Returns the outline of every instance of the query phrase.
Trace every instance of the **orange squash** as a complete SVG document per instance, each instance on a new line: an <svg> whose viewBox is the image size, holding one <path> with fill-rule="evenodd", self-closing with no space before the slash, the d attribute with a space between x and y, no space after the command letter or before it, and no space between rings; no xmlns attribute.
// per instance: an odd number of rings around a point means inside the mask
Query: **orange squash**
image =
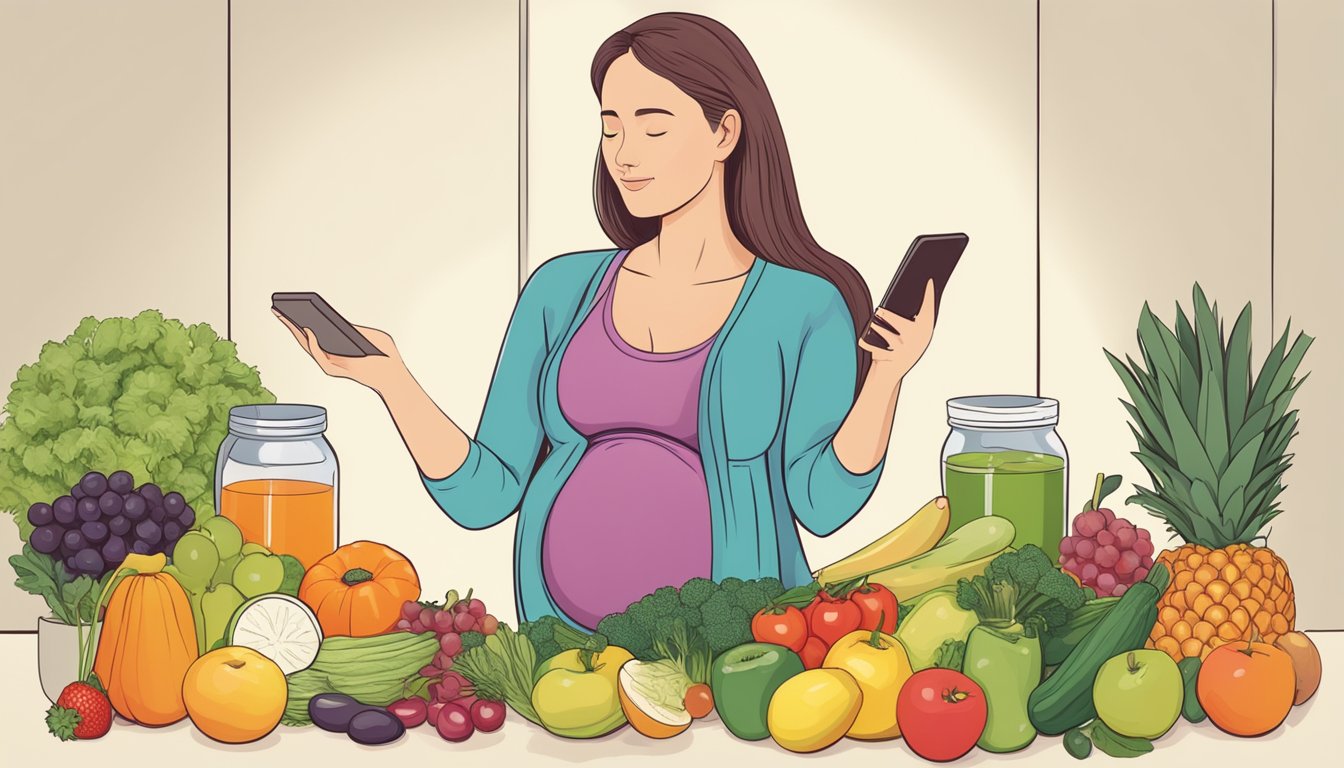
<svg viewBox="0 0 1344 768"><path fill-rule="evenodd" d="M420 585L416 571L407 558L392 548L371 541L358 541L341 547L321 560L306 572L299 589L299 596L316 614L325 636L367 637L385 633L395 628L404 602L419 600Z"/></svg>
<svg viewBox="0 0 1344 768"><path fill-rule="evenodd" d="M106 608L93 669L106 689L113 708L123 717L142 725L161 726L179 721L187 715L182 690L185 673L198 656L193 614L185 591L171 575L161 572L166 559L160 554L152 556L130 555L108 584L116 583ZM129 573L117 582L116 577L122 572Z"/></svg>

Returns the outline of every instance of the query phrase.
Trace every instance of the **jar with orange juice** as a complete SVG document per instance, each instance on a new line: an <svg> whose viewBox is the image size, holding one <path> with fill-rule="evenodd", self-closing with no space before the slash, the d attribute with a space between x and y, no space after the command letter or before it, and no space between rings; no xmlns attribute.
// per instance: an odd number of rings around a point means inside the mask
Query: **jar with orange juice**
<svg viewBox="0 0 1344 768"><path fill-rule="evenodd" d="M229 434L220 445L216 471L216 510L237 525L246 541L263 545L274 553L296 556L306 570L338 547L338 464L335 451L324 435L327 422L326 410L318 406L293 404L260 404L233 407L229 416Z"/></svg>

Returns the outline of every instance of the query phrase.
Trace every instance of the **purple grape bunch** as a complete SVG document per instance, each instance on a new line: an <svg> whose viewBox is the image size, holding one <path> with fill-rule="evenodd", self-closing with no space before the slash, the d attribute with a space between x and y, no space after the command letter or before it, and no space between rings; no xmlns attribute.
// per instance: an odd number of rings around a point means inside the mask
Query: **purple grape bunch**
<svg viewBox="0 0 1344 768"><path fill-rule="evenodd" d="M1083 586L1093 588L1099 597L1120 596L1133 584L1144 579L1153 565L1154 546L1149 531L1138 527L1125 518L1116 516L1112 510L1103 508L1084 511L1074 518L1070 535L1063 538L1060 544L1060 562L1063 568L1078 578Z"/></svg>
<svg viewBox="0 0 1344 768"><path fill-rule="evenodd" d="M29 523L35 527L28 542L37 552L48 555L60 562L71 576L87 575L97 579L119 566L130 553L147 554L164 553L170 556L177 540L195 524L195 512L178 492L165 493L156 485L148 482L136 488L131 472L119 470L106 475L96 471L88 472L64 495L50 503L40 502L31 505L27 514Z"/></svg>

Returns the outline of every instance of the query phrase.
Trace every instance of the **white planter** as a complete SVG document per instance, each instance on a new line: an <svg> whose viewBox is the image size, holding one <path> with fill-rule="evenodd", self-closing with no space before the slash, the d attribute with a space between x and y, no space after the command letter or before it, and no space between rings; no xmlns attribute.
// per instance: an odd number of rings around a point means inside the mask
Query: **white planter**
<svg viewBox="0 0 1344 768"><path fill-rule="evenodd" d="M77 627L65 624L49 617L41 617L38 621L38 639L37 648L39 677L44 694L53 704L67 685L76 681L79 671L79 631ZM85 626L83 631L86 640L92 632L90 655L95 653L101 622L97 622L92 626Z"/></svg>

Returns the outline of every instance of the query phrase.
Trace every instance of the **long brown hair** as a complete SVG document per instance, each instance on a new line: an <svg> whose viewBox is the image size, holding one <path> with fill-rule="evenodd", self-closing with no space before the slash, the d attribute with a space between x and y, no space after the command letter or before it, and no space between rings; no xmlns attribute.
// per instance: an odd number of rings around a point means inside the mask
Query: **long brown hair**
<svg viewBox="0 0 1344 768"><path fill-rule="evenodd" d="M852 316L857 339L871 321L872 299L865 281L852 264L820 247L810 232L801 209L786 142L775 106L756 64L739 38L722 23L701 15L671 12L646 16L610 36L599 46L591 66L591 82L599 100L606 71L616 59L630 51L644 67L674 84L699 104L711 128L716 130L725 111L736 108L742 119L742 133L737 147L725 162L725 189L728 218L734 235L755 255L773 263L815 274L833 283L841 293ZM597 216L604 231L619 248L633 248L651 240L660 232L661 218L637 218L627 210L614 180L606 170L599 145L594 176L594 194ZM858 374L855 387L861 386L870 362L870 354L856 346Z"/></svg>

